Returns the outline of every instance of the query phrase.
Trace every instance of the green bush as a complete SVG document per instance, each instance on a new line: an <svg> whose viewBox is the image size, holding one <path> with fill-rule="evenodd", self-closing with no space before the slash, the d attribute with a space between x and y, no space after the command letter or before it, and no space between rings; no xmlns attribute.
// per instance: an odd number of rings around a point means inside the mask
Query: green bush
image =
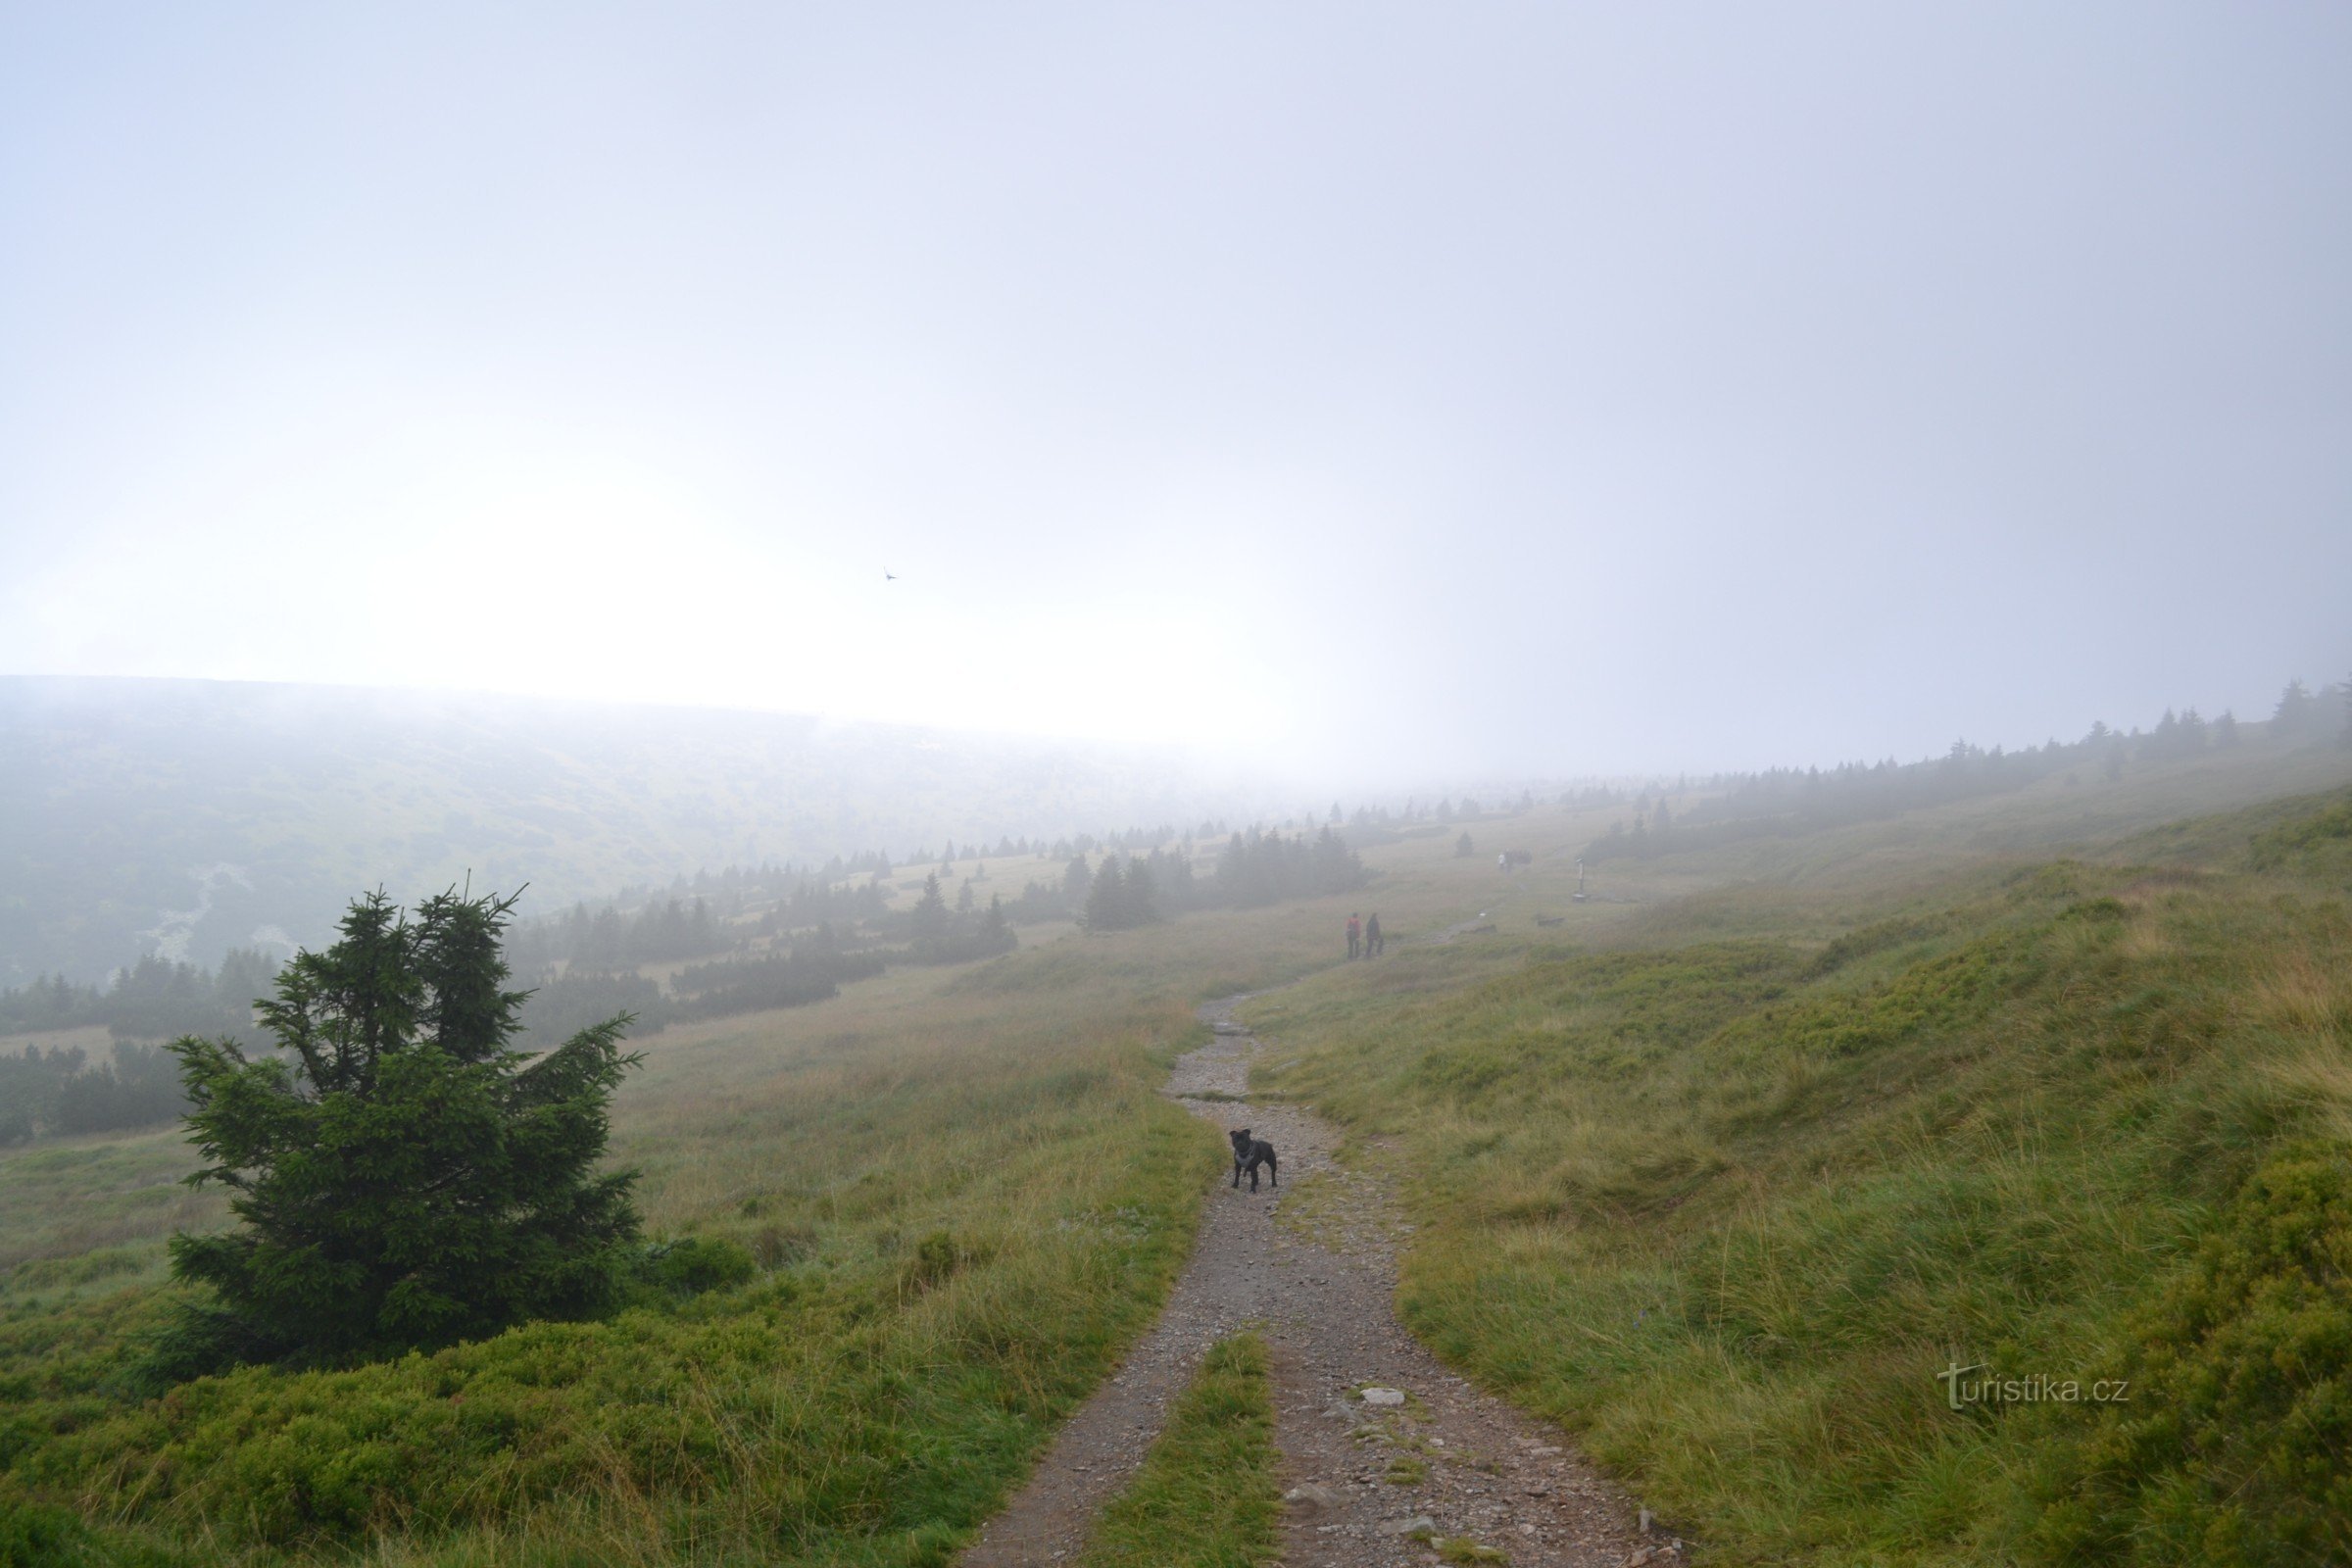
<svg viewBox="0 0 2352 1568"><path fill-rule="evenodd" d="M2352 840L2352 792L2339 796L2309 814L2254 836L2249 847L2248 862L2257 869L2276 869L2326 847Z"/></svg>
<svg viewBox="0 0 2352 1568"><path fill-rule="evenodd" d="M78 1517L63 1509L16 1502L0 1496L0 1568L73 1568L92 1560L88 1553L89 1538Z"/></svg>
<svg viewBox="0 0 2352 1568"><path fill-rule="evenodd" d="M688 1237L647 1248L644 1257L644 1277L655 1286L675 1295L691 1296L737 1287L751 1281L760 1270L751 1252L737 1244L719 1239Z"/></svg>
<svg viewBox="0 0 2352 1568"><path fill-rule="evenodd" d="M2134 1397L2107 1407L2095 1434L2066 1454L2042 1489L2045 1510L2033 1540L2054 1560L2142 1564L2259 1565L2352 1561L2352 1169L2343 1148L2306 1144L2285 1151L2255 1173L2182 1278L2134 1319L2135 1339L2107 1374L2131 1380Z"/></svg>

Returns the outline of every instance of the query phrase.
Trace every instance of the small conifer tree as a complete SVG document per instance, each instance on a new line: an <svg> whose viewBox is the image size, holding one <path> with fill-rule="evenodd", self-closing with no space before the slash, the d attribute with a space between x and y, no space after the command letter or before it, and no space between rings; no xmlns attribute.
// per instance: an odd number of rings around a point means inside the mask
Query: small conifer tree
<svg viewBox="0 0 2352 1568"><path fill-rule="evenodd" d="M637 1057L616 1049L630 1016L621 1013L534 1057L512 1048L525 993L509 991L500 939L514 899L445 894L421 904L412 922L379 892L353 903L326 952L297 954L259 1009L279 1054L249 1059L233 1041L185 1037L173 1043L191 1105L186 1122L205 1163L188 1181L227 1186L240 1229L171 1240L172 1274L211 1289L213 1301L187 1307L150 1370L172 1380L246 1361L344 1362L478 1338L526 1319L590 1317L614 1303L625 1248L638 1234L630 1171L600 1173L610 1098Z"/></svg>
<svg viewBox="0 0 2352 1568"><path fill-rule="evenodd" d="M934 873L926 876L924 891L910 914L911 933L916 947L935 946L947 936L949 925L948 909L938 875Z"/></svg>
<svg viewBox="0 0 2352 1568"><path fill-rule="evenodd" d="M1126 917L1126 892L1119 859L1115 854L1106 855L1092 880L1085 902L1083 922L1088 929L1099 931L1122 928L1129 923Z"/></svg>

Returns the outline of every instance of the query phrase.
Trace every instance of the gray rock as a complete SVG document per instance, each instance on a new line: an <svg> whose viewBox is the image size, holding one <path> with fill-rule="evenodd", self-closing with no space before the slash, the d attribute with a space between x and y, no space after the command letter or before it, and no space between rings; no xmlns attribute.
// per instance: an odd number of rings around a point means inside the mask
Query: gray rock
<svg viewBox="0 0 2352 1568"><path fill-rule="evenodd" d="M1362 1391L1361 1397L1364 1404L1378 1406L1401 1406L1405 1401L1405 1395L1399 1390L1370 1386Z"/></svg>
<svg viewBox="0 0 2352 1568"><path fill-rule="evenodd" d="M1297 1512L1309 1515L1336 1510L1342 1503L1338 1494L1327 1487L1314 1483L1308 1483L1292 1489L1284 1494L1284 1500Z"/></svg>
<svg viewBox="0 0 2352 1568"><path fill-rule="evenodd" d="M1424 1514L1383 1521L1375 1527L1380 1534L1395 1536L1407 1536L1419 1531L1435 1532L1437 1527L1434 1518Z"/></svg>

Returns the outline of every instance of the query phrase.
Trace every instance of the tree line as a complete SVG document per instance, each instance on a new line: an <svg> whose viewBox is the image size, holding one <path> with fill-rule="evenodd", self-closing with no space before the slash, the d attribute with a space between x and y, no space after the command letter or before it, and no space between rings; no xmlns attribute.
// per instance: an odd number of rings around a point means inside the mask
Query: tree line
<svg viewBox="0 0 2352 1568"><path fill-rule="evenodd" d="M45 1052L35 1045L20 1054L0 1055L0 1146L23 1143L42 1135L77 1135L157 1125L178 1116L187 1108L176 1061L164 1047L126 1040L114 1043L111 1061L92 1064L85 1050L76 1046L57 1047Z"/></svg>
<svg viewBox="0 0 2352 1568"><path fill-rule="evenodd" d="M152 955L119 971L103 985L75 985L62 975L42 975L24 987L0 990L0 1034L21 1034L93 1026L104 1027L118 1040L164 1040L182 1033L228 1034L250 1041L258 1038L253 1013L254 1002L270 990L277 969L276 960L259 951L237 950L226 955L218 972Z"/></svg>
<svg viewBox="0 0 2352 1568"><path fill-rule="evenodd" d="M846 943L829 921L822 921L788 946L758 953L738 952L682 967L666 984L632 971L567 970L548 974L520 998L518 1039L526 1048L552 1044L615 1013L631 1014L633 1035L657 1034L674 1023L818 1003L836 997L843 985L881 974L890 963L952 963L1012 951L1018 942L998 900L986 910L951 910L933 876L923 901L913 910L885 912L876 935L904 946Z"/></svg>
<svg viewBox="0 0 2352 1568"><path fill-rule="evenodd" d="M1251 828L1231 834L1208 876L1196 876L1193 856L1163 842L1126 852L1085 835L1050 847L1085 843L1051 883L1030 882L1010 901L993 893L983 906L969 877L951 893L935 871L912 909L892 910L878 880L842 888L798 872L773 884L777 900L752 929L720 917L707 896L672 897L625 911L617 902L594 908L583 903L553 919L500 923L504 959L536 982L514 993L517 1047L543 1050L615 1014L630 1014L638 1035L658 1033L673 1022L820 1002L892 963L960 963L1015 951L1017 924L1073 919L1091 930L1129 929L1200 907L1245 907L1350 890L1367 880L1359 856L1327 824L1311 836ZM273 986L279 969L265 954L232 953L217 973L150 956L102 986L76 986L59 976L0 994L0 1032L20 1033L103 1024L122 1042L195 1035L265 1054L269 1040L254 1004ZM154 1125L180 1113L182 1102L151 1049L118 1050L114 1062L94 1065L78 1048L40 1052L0 1058L0 1104L23 1111L0 1119L0 1141ZM637 972L640 965L692 960L666 984ZM765 953L745 952L753 928L771 944ZM754 878L734 876L733 894L757 885Z"/></svg>
<svg viewBox="0 0 2352 1568"><path fill-rule="evenodd" d="M1711 848L1740 840L1882 819L1965 799L2011 793L2055 776L2077 784L2085 774L2113 781L2130 766L2183 760L2255 742L2284 749L2352 742L2352 679L2315 694L2298 679L2288 684L2259 734L2227 710L2209 721L2193 708L2178 712L2168 709L2152 730L2122 732L2098 721L2076 743L2056 741L2013 752L1957 741L1942 756L1905 764L1892 760L1718 776L1703 782L1716 793L1676 814L1665 788L1639 794L1630 829L1619 821L1583 850L1588 863Z"/></svg>
<svg viewBox="0 0 2352 1568"><path fill-rule="evenodd" d="M689 905L676 898L643 906L632 915L610 904L592 912L583 902L557 919L517 922L508 942L509 960L519 972L538 973L560 962L568 970L610 972L634 969L645 964L676 961L709 956L731 946L735 938L713 914L706 899L698 897Z"/></svg>
<svg viewBox="0 0 2352 1568"><path fill-rule="evenodd" d="M686 1018L719 1016L773 1007L810 1004L837 996L841 984L881 974L889 960L879 950L848 948L840 942L830 925L823 925L786 950L757 956L741 955L682 969L671 981L674 1016Z"/></svg>
<svg viewBox="0 0 2352 1568"><path fill-rule="evenodd" d="M1122 930L1150 924L1186 910L1213 907L1256 907L1290 900L1342 893L1361 887L1370 879L1358 853L1326 823L1311 839L1303 831L1291 835L1252 828L1230 835L1208 876L1198 876L1190 854L1157 846L1143 854L1107 853L1092 867L1083 856L1071 858L1057 887L1030 882L1006 907L1008 920L1073 919L1089 930Z"/></svg>
<svg viewBox="0 0 2352 1568"><path fill-rule="evenodd" d="M646 963L710 956L751 936L776 937L829 923L842 930L863 926L890 941L908 941L902 916L890 910L885 881L907 866L933 865L944 889L963 870L964 883L988 881L985 858L1033 858L1060 864L1110 855L1165 865L1173 856L1189 860L1195 842L1236 831L1223 819L1209 818L1189 829L1167 824L1054 838L1003 837L994 844L948 839L937 854L922 846L901 859L880 849L831 858L820 865L765 862L677 876L661 893L645 888L624 890L600 906L581 903L560 917L514 921L507 944L518 973L564 969L622 970ZM1004 903L1007 922L1015 925L1079 917L1086 889L1033 880ZM1409 806L1401 818L1380 808L1379 824L1427 817L1431 808ZM1357 837L1380 841L1372 816L1359 808ZM1179 888L1170 907L1200 906ZM1189 869L1169 868L1168 879L1179 884L1189 879ZM1449 820L1457 808L1448 800L1440 805ZM1461 810L1476 816L1477 803L1466 799ZM1262 836L1253 825L1245 836Z"/></svg>

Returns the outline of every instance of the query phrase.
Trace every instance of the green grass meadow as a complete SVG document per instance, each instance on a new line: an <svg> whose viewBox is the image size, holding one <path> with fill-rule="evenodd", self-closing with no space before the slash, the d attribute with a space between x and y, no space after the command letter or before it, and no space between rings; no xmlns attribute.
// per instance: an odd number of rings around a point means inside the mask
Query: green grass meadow
<svg viewBox="0 0 2352 1568"><path fill-rule="evenodd" d="M1414 1329L1482 1383L1570 1426L1719 1561L1826 1563L2352 1561L2352 1487L2335 1480L2352 1438L2352 927L2343 906L2346 795L2337 792L2164 829L2179 854L2157 862L2146 835L2082 859L1948 855L1940 867L1886 876L1848 842L1814 866L1648 908L1594 940L1523 940L1471 960L1441 948L1309 982L1246 1012L1282 1050L1260 1083L1320 1104L1402 1178L1422 1225L1399 1300ZM2125 1384L2130 1400L1977 1401L1955 1412L1941 1371L1986 1366L2001 1380Z"/></svg>
<svg viewBox="0 0 2352 1568"><path fill-rule="evenodd" d="M2352 1146L2352 757L2245 751L1826 831L1607 866L1575 903L1575 853L1622 813L1545 808L1471 826L1477 854L1456 858L1450 827L1369 850L1378 882L1361 894L1047 941L973 966L897 970L813 1006L671 1028L614 1103L612 1156L638 1168L649 1235L733 1242L758 1263L750 1281L344 1372L244 1370L143 1399L126 1377L172 1303L164 1238L224 1222L220 1199L176 1184L195 1158L171 1133L49 1141L0 1154L0 1563L420 1568L943 1563L1021 1481L1054 1427L1150 1324L1187 1253L1223 1141L1156 1092L1203 999L1300 983L1247 1005L1273 1048L1257 1087L1317 1104L1350 1131L1348 1158L1395 1174L1414 1229L1399 1307L1430 1344L1484 1386L1568 1425L1717 1563L2306 1562L2352 1559L2352 1495L2328 1492L2352 1428L2352 1202L2344 1152ZM1241 1340L1215 1354L1143 1476L1102 1521L1090 1561L1257 1562L1271 1548L1262 1350ZM2130 1385L2128 1402L1946 1401L1952 1364ZM1379 910L1393 947L1378 963L1337 964L1347 913Z"/></svg>
<svg viewBox="0 0 2352 1568"><path fill-rule="evenodd" d="M19 1264L0 1298L0 1495L86 1520L85 1559L205 1563L334 1560L360 1549L380 1563L936 1563L996 1506L1047 1435L1149 1322L1189 1247L1200 1191L1221 1158L1214 1134L1154 1093L1168 1057L1197 1028L1181 1001L1139 1002L1107 986L940 996L922 973L888 977L859 1003L855 1029L822 1006L661 1036L616 1116L616 1155L642 1167L651 1228L738 1241L762 1264L754 1283L591 1324L542 1324L431 1355L327 1374L244 1370L140 1402L119 1383L167 1299L153 1241L115 1244L84 1276L57 1258ZM145 1140L83 1161L93 1173L150 1154ZM15 1155L35 1166L85 1151Z"/></svg>

